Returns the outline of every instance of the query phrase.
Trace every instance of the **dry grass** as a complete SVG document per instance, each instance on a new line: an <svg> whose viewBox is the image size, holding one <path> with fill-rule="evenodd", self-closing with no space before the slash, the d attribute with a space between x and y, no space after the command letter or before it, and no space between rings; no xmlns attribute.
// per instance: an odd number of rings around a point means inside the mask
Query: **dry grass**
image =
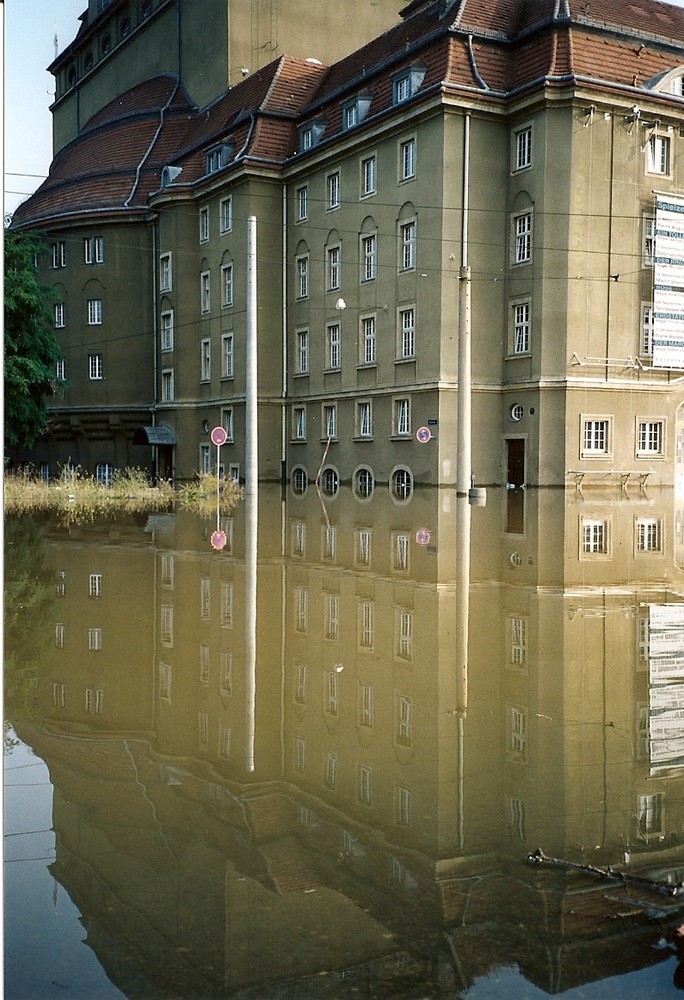
<svg viewBox="0 0 684 1000"><path fill-rule="evenodd" d="M111 486L100 485L92 476L84 475L77 469L64 469L58 480L47 483L24 473L9 473L4 476L4 514L16 515L44 512L56 514L68 524L84 523L104 516L125 513L140 513L169 510L177 504L202 514L216 512L217 481L215 476L202 476L195 485L181 487L177 492L167 483L152 485L144 471L129 468L115 473ZM243 493L233 482L222 480L219 491L222 514L232 508Z"/></svg>

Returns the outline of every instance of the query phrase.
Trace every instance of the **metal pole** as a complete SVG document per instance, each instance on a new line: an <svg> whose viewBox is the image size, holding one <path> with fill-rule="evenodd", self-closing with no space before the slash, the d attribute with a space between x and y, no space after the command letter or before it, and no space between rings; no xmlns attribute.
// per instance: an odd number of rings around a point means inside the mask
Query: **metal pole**
<svg viewBox="0 0 684 1000"><path fill-rule="evenodd" d="M246 722L245 763L248 773L255 770L256 656L257 600L258 461L257 393L257 342L256 217L250 216L247 221L248 230L247 255L246 429L246 456L245 553L245 620Z"/></svg>

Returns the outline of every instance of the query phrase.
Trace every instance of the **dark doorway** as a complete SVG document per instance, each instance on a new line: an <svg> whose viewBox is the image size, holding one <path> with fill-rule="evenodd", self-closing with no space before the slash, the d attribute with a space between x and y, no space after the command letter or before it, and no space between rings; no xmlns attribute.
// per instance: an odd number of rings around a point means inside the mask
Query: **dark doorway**
<svg viewBox="0 0 684 1000"><path fill-rule="evenodd" d="M507 469L506 478L507 500L507 516L506 531L510 533L524 533L524 500L525 478L525 443L524 439L515 438L506 440L507 454Z"/></svg>

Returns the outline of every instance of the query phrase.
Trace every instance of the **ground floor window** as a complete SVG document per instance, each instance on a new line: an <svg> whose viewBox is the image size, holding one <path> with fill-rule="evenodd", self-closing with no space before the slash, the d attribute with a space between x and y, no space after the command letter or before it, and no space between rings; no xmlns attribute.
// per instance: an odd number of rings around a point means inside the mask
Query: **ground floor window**
<svg viewBox="0 0 684 1000"><path fill-rule="evenodd" d="M99 485L107 486L108 487L112 485L114 470L114 466L109 463L99 463L96 468L96 480Z"/></svg>

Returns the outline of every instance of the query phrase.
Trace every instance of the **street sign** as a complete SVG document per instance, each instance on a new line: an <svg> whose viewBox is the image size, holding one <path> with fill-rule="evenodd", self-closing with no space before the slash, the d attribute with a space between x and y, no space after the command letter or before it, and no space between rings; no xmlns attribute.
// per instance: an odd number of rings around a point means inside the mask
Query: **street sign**
<svg viewBox="0 0 684 1000"><path fill-rule="evenodd" d="M416 432L416 438L419 443L426 443L430 441L432 436L430 429L426 426L421 426Z"/></svg>
<svg viewBox="0 0 684 1000"><path fill-rule="evenodd" d="M425 528L420 528L416 533L415 539L417 544L422 545L426 545L429 543L431 535L429 530Z"/></svg>
<svg viewBox="0 0 684 1000"><path fill-rule="evenodd" d="M225 429L221 426L217 426L212 429L210 436L212 443L218 447L226 443L228 435Z"/></svg>
<svg viewBox="0 0 684 1000"><path fill-rule="evenodd" d="M217 550L221 550L225 547L227 540L226 533L222 530L217 530L212 533L210 540L212 547Z"/></svg>

